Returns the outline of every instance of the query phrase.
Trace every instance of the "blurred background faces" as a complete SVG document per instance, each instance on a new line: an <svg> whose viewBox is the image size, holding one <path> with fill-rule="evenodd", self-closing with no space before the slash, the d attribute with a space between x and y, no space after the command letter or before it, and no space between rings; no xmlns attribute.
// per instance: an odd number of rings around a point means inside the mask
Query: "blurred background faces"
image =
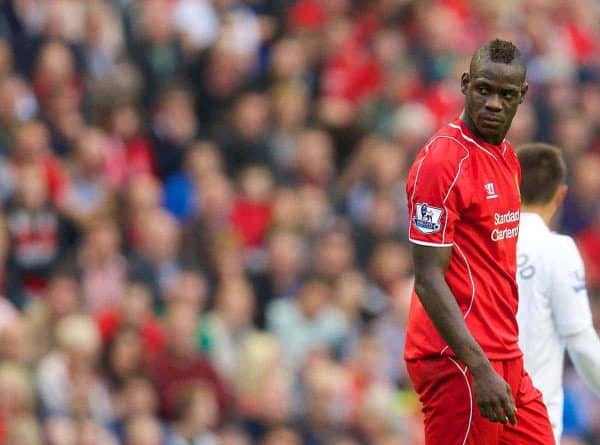
<svg viewBox="0 0 600 445"><path fill-rule="evenodd" d="M6 0L0 6L0 424L0 445L422 445L422 415L405 373L402 356L412 277L406 233L405 181L409 164L433 131L459 114L462 103L458 82L474 49L493 36L513 40L527 57L530 92L508 135L515 146L535 139L563 146L569 167L569 195L555 227L575 236L584 255L594 315L600 317L600 6L596 0L325 0ZM600 444L600 405L567 366L564 445Z"/></svg>

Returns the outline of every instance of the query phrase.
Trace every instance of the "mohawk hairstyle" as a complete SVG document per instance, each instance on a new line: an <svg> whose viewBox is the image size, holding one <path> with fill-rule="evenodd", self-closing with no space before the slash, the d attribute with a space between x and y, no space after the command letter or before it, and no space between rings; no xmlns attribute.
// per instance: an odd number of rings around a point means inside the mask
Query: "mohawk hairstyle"
<svg viewBox="0 0 600 445"><path fill-rule="evenodd" d="M497 63L516 64L522 68L524 81L527 69L525 61L520 51L512 42L503 40L497 38L486 43L477 49L472 57L469 69L470 74L473 76L482 60L490 60Z"/></svg>
<svg viewBox="0 0 600 445"><path fill-rule="evenodd" d="M520 57L520 52L516 46L512 42L498 39L494 39L493 41L489 42L488 46L490 59L495 62L501 62L509 64L516 58Z"/></svg>

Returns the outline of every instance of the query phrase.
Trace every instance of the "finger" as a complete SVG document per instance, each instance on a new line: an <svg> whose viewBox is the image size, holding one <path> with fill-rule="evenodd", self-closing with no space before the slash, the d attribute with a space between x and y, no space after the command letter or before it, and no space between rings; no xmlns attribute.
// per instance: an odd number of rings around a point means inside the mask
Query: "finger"
<svg viewBox="0 0 600 445"><path fill-rule="evenodd" d="M508 399L504 401L504 409L509 422L513 425L516 425L517 422L516 417L517 408L513 397L512 392L507 385Z"/></svg>
<svg viewBox="0 0 600 445"><path fill-rule="evenodd" d="M493 418L493 414L490 409L489 410L487 403L486 405L480 404L479 407L479 409L481 416L491 421L493 421L492 416Z"/></svg>
<svg viewBox="0 0 600 445"><path fill-rule="evenodd" d="M505 399L503 405L505 414L508 421L512 425L516 425L516 414L514 405L512 400L508 399Z"/></svg>
<svg viewBox="0 0 600 445"><path fill-rule="evenodd" d="M506 423L506 415L505 417L502 401L499 401L492 406L493 414L493 421L504 424Z"/></svg>
<svg viewBox="0 0 600 445"><path fill-rule="evenodd" d="M502 417L499 412L495 408L494 404L490 403L486 403L485 405L480 405L480 412L482 416L492 422L500 422Z"/></svg>

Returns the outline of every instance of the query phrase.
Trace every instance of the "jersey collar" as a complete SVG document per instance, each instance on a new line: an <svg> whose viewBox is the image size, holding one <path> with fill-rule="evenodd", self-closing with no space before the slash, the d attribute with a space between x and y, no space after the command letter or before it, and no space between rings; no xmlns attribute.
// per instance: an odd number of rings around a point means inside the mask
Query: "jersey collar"
<svg viewBox="0 0 600 445"><path fill-rule="evenodd" d="M505 138L499 145L491 144L474 135L461 118L459 116L450 126L459 130L463 139L469 142L485 152L489 155L496 159L505 156L508 148L508 144Z"/></svg>
<svg viewBox="0 0 600 445"><path fill-rule="evenodd" d="M536 213L532 212L521 212L520 217L520 221L521 225L534 226L536 230L540 230L542 231L549 232L550 230L541 216Z"/></svg>

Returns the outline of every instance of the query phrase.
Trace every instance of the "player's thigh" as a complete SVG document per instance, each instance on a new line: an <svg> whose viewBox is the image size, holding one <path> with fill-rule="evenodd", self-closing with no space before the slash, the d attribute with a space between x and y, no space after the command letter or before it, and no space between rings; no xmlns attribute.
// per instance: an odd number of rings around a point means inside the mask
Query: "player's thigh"
<svg viewBox="0 0 600 445"><path fill-rule="evenodd" d="M533 385L529 376L524 372L516 399L517 411L517 426L507 426L504 430L501 440L501 445L555 445L555 441L551 425L546 407L542 399L542 395Z"/></svg>
<svg viewBox="0 0 600 445"><path fill-rule="evenodd" d="M422 404L426 445L498 445L501 431L501 425L489 421L481 417L473 395L471 382L464 366L451 359L444 359L413 361L407 363L407 370Z"/></svg>

